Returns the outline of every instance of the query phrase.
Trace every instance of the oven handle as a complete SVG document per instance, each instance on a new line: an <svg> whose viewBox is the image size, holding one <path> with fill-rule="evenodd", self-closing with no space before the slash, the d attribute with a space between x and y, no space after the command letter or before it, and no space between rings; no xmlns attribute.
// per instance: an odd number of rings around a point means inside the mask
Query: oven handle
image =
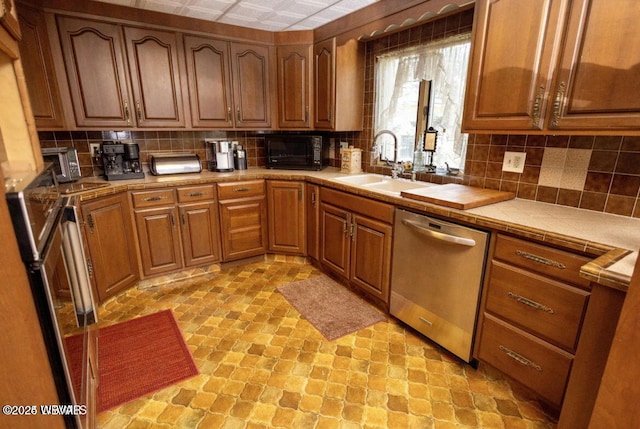
<svg viewBox="0 0 640 429"><path fill-rule="evenodd" d="M407 226L413 229L419 233L438 240L445 241L450 243L457 244L469 247L473 247L476 245L476 241L472 239L460 237L452 235L434 231L424 227L420 223L406 219L402 219L402 223Z"/></svg>
<svg viewBox="0 0 640 429"><path fill-rule="evenodd" d="M63 208L62 223L62 243L64 260L70 284L71 294L77 317L79 326L93 324L97 322L97 315L96 308L88 272L86 260L82 243L82 238L79 225L76 206L68 205Z"/></svg>

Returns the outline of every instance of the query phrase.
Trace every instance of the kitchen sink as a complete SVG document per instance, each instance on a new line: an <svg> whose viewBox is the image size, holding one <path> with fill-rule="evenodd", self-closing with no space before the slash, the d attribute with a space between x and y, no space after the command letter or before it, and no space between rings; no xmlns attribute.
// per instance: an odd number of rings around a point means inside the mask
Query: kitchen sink
<svg viewBox="0 0 640 429"><path fill-rule="evenodd" d="M385 176L376 174L362 174L360 175L356 175L336 178L335 180L340 182L347 183L353 185L369 185L382 182L389 179Z"/></svg>
<svg viewBox="0 0 640 429"><path fill-rule="evenodd" d="M401 192L414 189L419 189L431 186L437 186L436 184L418 181L411 181L407 179L392 179L388 176L376 174L363 174L351 176L341 177L334 179L335 181L383 193L399 196Z"/></svg>

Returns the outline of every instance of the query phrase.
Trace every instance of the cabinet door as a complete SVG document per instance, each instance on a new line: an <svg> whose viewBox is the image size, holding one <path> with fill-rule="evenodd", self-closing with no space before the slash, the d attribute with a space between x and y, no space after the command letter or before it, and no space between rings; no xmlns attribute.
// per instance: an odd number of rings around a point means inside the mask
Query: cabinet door
<svg viewBox="0 0 640 429"><path fill-rule="evenodd" d="M222 239L223 260L227 261L265 254L267 247L266 220L266 206L264 196L258 197L224 201L220 201L220 215Z"/></svg>
<svg viewBox="0 0 640 429"><path fill-rule="evenodd" d="M333 129L334 111L333 113L335 102L334 100L335 88L334 72L335 68L334 62L335 44L335 38L330 40L316 44L314 47L314 93L315 100L314 113L314 127L320 129Z"/></svg>
<svg viewBox="0 0 640 429"><path fill-rule="evenodd" d="M185 266L193 266L209 264L219 261L221 255L218 228L219 228L216 204L212 201L192 204L187 204L179 206L182 230L182 240Z"/></svg>
<svg viewBox="0 0 640 429"><path fill-rule="evenodd" d="M76 124L80 127L94 126L98 127L128 127L134 125L132 116L133 108L129 92L122 33L121 28L117 25L59 16L57 21L60 39L72 101Z"/></svg>
<svg viewBox="0 0 640 429"><path fill-rule="evenodd" d="M344 210L325 203L321 203L320 208L321 238L320 250L321 252L321 262L330 269L340 275L347 279L349 278L349 268L351 245L350 234L351 214Z"/></svg>
<svg viewBox="0 0 640 429"><path fill-rule="evenodd" d="M185 35L184 39L191 108L191 119L193 127L229 128L233 126L233 111L232 88L229 58L229 44L225 41Z"/></svg>
<svg viewBox="0 0 640 429"><path fill-rule="evenodd" d="M307 255L313 259L318 260L320 255L319 247L320 241L319 221L320 217L319 189L318 185L307 183L306 188L305 202L306 206L306 213L307 249Z"/></svg>
<svg viewBox="0 0 640 429"><path fill-rule="evenodd" d="M31 105L37 129L55 129L64 128L65 124L59 89L56 80L45 20L41 12L21 5L19 13L19 21L22 35L22 39L19 46L25 77L29 91Z"/></svg>
<svg viewBox="0 0 640 429"><path fill-rule="evenodd" d="M233 79L236 127L245 128L269 128L271 124L270 110L271 106L270 59L269 48L265 46L236 43L231 43L231 55Z"/></svg>
<svg viewBox="0 0 640 429"><path fill-rule="evenodd" d="M550 129L622 130L627 129L637 130L640 125L640 94L637 87L640 76L640 34L637 30L637 18L640 13L640 2L632 0L621 0L613 2L608 0L583 0L572 2L563 52L559 64L555 90L550 101L551 115L549 125Z"/></svg>
<svg viewBox="0 0 640 429"><path fill-rule="evenodd" d="M303 45L293 45L289 46L278 46L277 50L278 72L278 123L281 128L309 128L310 124L309 112L310 108L310 47Z"/></svg>
<svg viewBox="0 0 640 429"><path fill-rule="evenodd" d="M468 131L488 129L502 129L535 130L543 128L547 95L551 85L553 61L561 36L562 19L566 6L566 0L537 0L524 2L517 0L488 0L475 3L474 32L463 118L463 129Z"/></svg>
<svg viewBox="0 0 640 429"><path fill-rule="evenodd" d="M385 303L389 303L390 264L391 258L392 234L392 226L356 214L353 218L353 224L351 256L351 281L366 292Z"/></svg>
<svg viewBox="0 0 640 429"><path fill-rule="evenodd" d="M268 206L268 226L269 250L273 252L279 252L302 255L306 254L306 233L304 191L305 182L279 181L269 180L267 184Z"/></svg>
<svg viewBox="0 0 640 429"><path fill-rule="evenodd" d="M177 33L125 27L125 31L131 80L135 103L135 110L138 127L181 127L185 125L180 77Z"/></svg>
<svg viewBox="0 0 640 429"><path fill-rule="evenodd" d="M108 298L116 293L133 284L139 279L139 269L135 246L133 229L127 195L123 193L118 195L104 197L84 203L80 207L85 226L85 236L92 264L93 277L100 302L104 302Z"/></svg>
<svg viewBox="0 0 640 429"><path fill-rule="evenodd" d="M158 274L169 271L175 270L182 267L181 250L179 231L176 224L175 207L165 207L134 212L135 213L136 222L144 275L149 276Z"/></svg>

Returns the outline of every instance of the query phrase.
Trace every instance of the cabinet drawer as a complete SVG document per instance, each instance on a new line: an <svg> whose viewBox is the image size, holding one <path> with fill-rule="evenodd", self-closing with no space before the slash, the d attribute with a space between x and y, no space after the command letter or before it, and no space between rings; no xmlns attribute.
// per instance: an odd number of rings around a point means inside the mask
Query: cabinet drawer
<svg viewBox="0 0 640 429"><path fill-rule="evenodd" d="M215 200L215 192L214 185L203 185L205 186L182 187L177 189L178 199L180 203L190 202L205 201Z"/></svg>
<svg viewBox="0 0 640 429"><path fill-rule="evenodd" d="M491 312L519 325L529 331L543 337L554 344L574 352L584 312L588 301L589 293L583 290L563 284L558 282L494 260L491 269L491 276L487 294L486 309Z"/></svg>
<svg viewBox="0 0 640 429"><path fill-rule="evenodd" d="M502 235L498 235L495 249L494 258L499 259L541 274L588 288L590 287L590 283L587 279L580 277L579 273L582 266L591 261L591 259L568 252L510 237Z"/></svg>
<svg viewBox="0 0 640 429"><path fill-rule="evenodd" d="M264 180L255 180L251 181L245 181L225 183L217 183L218 191L218 196L220 200L235 199L250 197L261 196L265 194L264 187Z"/></svg>
<svg viewBox="0 0 640 429"><path fill-rule="evenodd" d="M132 196L134 208L141 208L150 207L171 205L175 204L176 199L174 189L160 189L162 190L138 191L132 192Z"/></svg>
<svg viewBox="0 0 640 429"><path fill-rule="evenodd" d="M551 403L559 407L561 405L573 357L567 353L485 313L479 350L479 359L493 366L534 391Z"/></svg>

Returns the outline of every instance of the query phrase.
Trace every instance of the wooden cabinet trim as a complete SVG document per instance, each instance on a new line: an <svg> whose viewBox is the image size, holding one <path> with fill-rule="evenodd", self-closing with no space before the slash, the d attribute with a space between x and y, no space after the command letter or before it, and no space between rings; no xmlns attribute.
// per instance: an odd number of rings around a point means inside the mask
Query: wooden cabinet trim
<svg viewBox="0 0 640 429"><path fill-rule="evenodd" d="M336 206L342 207L351 211L389 224L393 223L395 210L395 206L366 198L323 187L320 192L321 197L321 201L330 203Z"/></svg>

